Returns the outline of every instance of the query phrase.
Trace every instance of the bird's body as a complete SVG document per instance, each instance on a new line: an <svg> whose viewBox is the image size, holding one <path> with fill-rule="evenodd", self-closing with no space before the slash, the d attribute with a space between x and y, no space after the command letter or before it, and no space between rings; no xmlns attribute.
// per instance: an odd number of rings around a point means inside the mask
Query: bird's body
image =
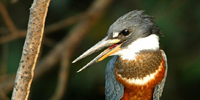
<svg viewBox="0 0 200 100"><path fill-rule="evenodd" d="M163 51L161 50L157 50L159 51L143 51L137 55L135 60L124 60L120 57L116 57L109 62L115 62L113 63L109 63L107 67L113 67L115 71L111 75L108 71L105 73L109 73L110 76L107 76L106 79L107 83L106 84L106 91L111 90L115 90L110 88L113 88L118 87L119 83L123 85L123 88L118 90L124 92L108 91L110 92L114 92L118 94L110 93L105 93L108 94L113 94L111 95L106 95L108 99L108 100L118 100L121 98L121 100L152 100L154 93L154 100L159 100L155 98L160 98L161 95L158 93L162 92L160 89L163 89L164 84L162 83L165 83L160 81L165 81L166 73L167 70L165 66L165 55ZM109 99L111 97L117 95L122 95L122 94L124 95L118 99L118 98ZM115 84L112 84L113 80L119 82ZM108 78L111 77L111 76L116 78ZM123 93L121 94L119 94L119 93Z"/></svg>
<svg viewBox="0 0 200 100"><path fill-rule="evenodd" d="M73 61L74 62L83 58L105 47L109 47L94 59L81 69L79 71L96 62L98 62L109 56L114 55L114 56L109 62L106 69L106 77L105 90L106 100L157 100L161 97L165 82L167 73L167 60L164 51L159 48L159 37L157 36L162 35L159 27L154 23L152 16L142 14L143 11L137 10L130 12L121 17L115 22L111 25L108 31L108 36L80 56L80 57Z"/></svg>

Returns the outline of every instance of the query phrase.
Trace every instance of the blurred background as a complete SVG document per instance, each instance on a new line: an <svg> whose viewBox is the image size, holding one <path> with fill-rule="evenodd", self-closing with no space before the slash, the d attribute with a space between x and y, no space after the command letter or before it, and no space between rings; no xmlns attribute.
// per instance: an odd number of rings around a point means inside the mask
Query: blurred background
<svg viewBox="0 0 200 100"><path fill-rule="evenodd" d="M200 0L122 0L112 0L100 17L89 29L81 42L77 46L70 59L68 69L61 69L61 61L57 61L52 67L45 66L48 71L41 72L43 74L34 79L32 85L29 100L45 100L50 99L54 96L58 86L59 75L62 70L66 70L65 77L64 91L61 100L104 100L105 71L106 65L111 57L108 58L99 63L93 65L79 73L75 72L82 67L95 57L99 53L96 53L72 65L71 62L73 60L89 48L106 36L109 26L118 18L124 14L135 9L144 10L146 14L154 16L156 23L161 27L164 37L160 37L160 44L162 49L166 52L168 60L168 75L163 94L160 100L200 100L200 25ZM33 1L31 0L0 0L1 5L0 6L1 13L0 18L0 89L0 96L7 98L10 98L12 91L12 87L21 56L23 45L25 39L25 35L14 36L13 33L19 34L23 34L26 32L29 15L29 9ZM86 12L96 0L51 0L46 21L46 27L53 25L69 18L73 18L77 17L73 23L69 25L64 25L54 31L45 33L43 42L41 48L40 55L37 64L42 62L45 57L49 57L50 52L56 48L58 44L68 36L72 29L78 25L78 23L84 19L82 13ZM14 26L8 25L9 21L4 21L10 18ZM9 14L5 17L5 11ZM96 14L101 14L97 10ZM35 69L39 69L37 65ZM43 71L42 69L35 71Z"/></svg>

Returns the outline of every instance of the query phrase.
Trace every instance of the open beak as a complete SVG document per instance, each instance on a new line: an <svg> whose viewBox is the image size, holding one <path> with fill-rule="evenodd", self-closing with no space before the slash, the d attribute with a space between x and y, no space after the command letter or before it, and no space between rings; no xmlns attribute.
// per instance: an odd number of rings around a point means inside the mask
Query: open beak
<svg viewBox="0 0 200 100"><path fill-rule="evenodd" d="M96 57L83 67L76 72L79 72L91 65L97 62L99 62L111 55L120 50L122 49L120 48L123 42L124 41L122 41L119 39L108 39L108 37L106 37L92 47L85 52L73 61L72 63L74 63L80 60L93 53L103 49L103 48L108 47L107 49L106 49L102 52Z"/></svg>

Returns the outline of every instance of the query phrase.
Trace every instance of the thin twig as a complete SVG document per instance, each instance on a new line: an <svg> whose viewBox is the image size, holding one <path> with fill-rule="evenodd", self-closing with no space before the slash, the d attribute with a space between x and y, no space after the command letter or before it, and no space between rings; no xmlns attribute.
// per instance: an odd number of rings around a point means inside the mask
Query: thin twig
<svg viewBox="0 0 200 100"><path fill-rule="evenodd" d="M69 67L70 61L69 59L71 55L70 52L64 52L62 56L61 63L61 65L59 73L58 81L55 93L54 94L51 99L52 100L60 100L64 94L65 91L67 86L69 73Z"/></svg>
<svg viewBox="0 0 200 100"><path fill-rule="evenodd" d="M0 37L0 44L6 43L13 40L21 38L26 36L26 32L28 31L25 30L17 30L19 31L15 31L14 33Z"/></svg>
<svg viewBox="0 0 200 100"><path fill-rule="evenodd" d="M43 44L44 44L50 47L54 47L56 44L57 43L53 40L49 38L44 36L43 38L43 42L42 40Z"/></svg>
<svg viewBox="0 0 200 100"><path fill-rule="evenodd" d="M86 36L88 32L94 24L98 21L100 17L104 14L105 10L111 2L113 0L96 0L91 6L88 10L87 12L89 16L88 17L88 18L82 20L76 27L72 29L68 36L59 44L58 43L58 47L61 49L57 49L56 53L59 53L57 59L59 59L60 55L67 54L65 55L64 56L64 63L62 60L62 66L61 66L59 78L57 87L55 92L52 98L50 99L55 100L60 100L62 97L65 91L66 84L68 79L65 79L69 77L68 76L69 62L71 61L71 57L74 51L77 47L81 40ZM98 14L96 13L98 10ZM50 65L48 68L49 69ZM55 54L54 52L53 54ZM52 65L51 67L53 67ZM44 73L43 71L42 73ZM44 69L43 70L44 72Z"/></svg>
<svg viewBox="0 0 200 100"><path fill-rule="evenodd" d="M44 34L47 34L52 33L58 30L66 27L73 24L83 18L87 16L85 13L81 13L81 14L76 15L62 20L53 24L49 25L46 27L45 28ZM20 30L16 29L15 31L11 31L11 34L10 34L0 37L0 44L7 43L7 42L15 40L20 38L24 38L26 35L27 30ZM2 13L3 16L5 16L4 14L6 13Z"/></svg>
<svg viewBox="0 0 200 100"><path fill-rule="evenodd" d="M14 24L12 20L9 15L7 10L3 4L3 3L0 2L0 13L1 13L4 20L8 28L10 29L11 33L15 34L14 33L18 30L17 29Z"/></svg>
<svg viewBox="0 0 200 100"><path fill-rule="evenodd" d="M30 9L30 15L29 19L28 28L27 34L25 42L23 49L22 55L17 73L15 81L15 83L12 95L12 100L28 100L30 89L34 74L34 71L37 60L40 49L42 39L43 35L46 17L50 1L51 0L34 0L32 5Z"/></svg>
<svg viewBox="0 0 200 100"><path fill-rule="evenodd" d="M83 13L73 16L70 17L62 20L51 25L47 25L49 26L45 27L45 32L44 30L45 34L48 34L54 32L58 30L66 27L71 25L80 20L86 16L88 16L84 13Z"/></svg>
<svg viewBox="0 0 200 100"><path fill-rule="evenodd" d="M35 70L35 74L34 79L37 79L44 74L53 68L55 64L57 64L59 60L63 50L64 50L65 53L67 51L66 48L71 49L70 51L74 51L75 49L81 41L87 34L92 26L97 22L104 13L105 12L107 7L111 4L112 0L95 0L96 3L93 3L93 4L89 9L87 12L88 14L80 21L78 25L77 25L70 31L68 36L64 37L64 40L59 43L50 51L48 55L47 55L40 61ZM7 93L10 91L13 86L14 78L10 77L12 78L9 78L0 84L0 89L1 89Z"/></svg>

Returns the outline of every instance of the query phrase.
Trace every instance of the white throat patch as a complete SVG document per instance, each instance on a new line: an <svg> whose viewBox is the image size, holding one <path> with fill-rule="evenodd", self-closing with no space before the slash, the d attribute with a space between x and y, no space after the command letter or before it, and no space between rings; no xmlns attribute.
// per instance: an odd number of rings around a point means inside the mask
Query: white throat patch
<svg viewBox="0 0 200 100"><path fill-rule="evenodd" d="M153 34L151 35L147 36L149 37L140 38L133 42L125 48L113 54L114 55L119 55L123 60L127 59L128 60L134 60L138 52L142 50L155 50L159 49L159 37L157 35Z"/></svg>

